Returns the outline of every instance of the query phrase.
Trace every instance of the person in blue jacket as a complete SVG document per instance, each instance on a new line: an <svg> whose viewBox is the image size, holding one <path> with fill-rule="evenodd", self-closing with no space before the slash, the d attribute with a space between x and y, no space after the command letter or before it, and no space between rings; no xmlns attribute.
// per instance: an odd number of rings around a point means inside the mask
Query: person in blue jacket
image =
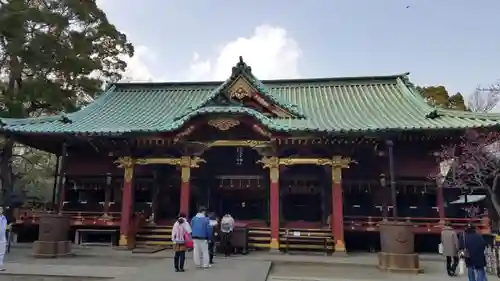
<svg viewBox="0 0 500 281"><path fill-rule="evenodd" d="M195 217L192 218L191 223L191 230L192 228L191 236L193 240L194 247L193 254L193 259L196 266L204 268L210 268L209 259L209 251L208 244L211 240L213 231L209 219L206 214L206 207L200 207L198 212Z"/></svg>

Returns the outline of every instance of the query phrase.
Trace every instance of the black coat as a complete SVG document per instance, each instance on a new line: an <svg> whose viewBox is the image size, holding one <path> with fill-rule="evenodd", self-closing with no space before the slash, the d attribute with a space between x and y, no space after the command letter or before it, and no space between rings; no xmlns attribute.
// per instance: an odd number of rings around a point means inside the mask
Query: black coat
<svg viewBox="0 0 500 281"><path fill-rule="evenodd" d="M469 257L464 259L468 267L472 267L481 268L486 266L486 262L485 251L486 245L484 240L482 236L474 232L475 233L462 233L459 237L459 241L460 249L465 249L468 251Z"/></svg>

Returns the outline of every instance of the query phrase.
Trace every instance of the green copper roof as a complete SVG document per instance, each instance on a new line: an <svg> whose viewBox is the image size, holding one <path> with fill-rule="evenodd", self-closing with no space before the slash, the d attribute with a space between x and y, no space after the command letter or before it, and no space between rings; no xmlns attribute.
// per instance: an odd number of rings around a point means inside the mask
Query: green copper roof
<svg viewBox="0 0 500 281"><path fill-rule="evenodd" d="M162 83L121 83L113 85L103 95L90 105L77 112L64 115L27 119L1 119L4 131L27 133L117 134L126 133L167 132L179 129L194 117L209 114L240 114L252 116L269 129L280 132L316 132L333 133L386 131L395 130L458 129L495 126L500 124L500 114L480 114L431 108L416 91L408 85L406 75L391 76L346 78L283 80L259 81L266 97L296 114L296 118L273 118L247 107L234 105L218 106L206 103L224 89L226 82Z"/></svg>

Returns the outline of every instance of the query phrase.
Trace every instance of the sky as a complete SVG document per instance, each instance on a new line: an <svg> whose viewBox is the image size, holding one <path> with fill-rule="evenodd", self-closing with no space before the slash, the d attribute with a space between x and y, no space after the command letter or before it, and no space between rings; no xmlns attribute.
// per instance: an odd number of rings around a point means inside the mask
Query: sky
<svg viewBox="0 0 500 281"><path fill-rule="evenodd" d="M479 85L486 85L500 81L500 0L319 0L299 1L271 0L182 0L97 0L99 6L107 13L109 20L125 33L136 48L135 56L127 59L128 67L125 77L129 81L171 81L226 80L240 55L251 66L255 75L260 79L390 75L411 72L410 80L418 85L445 85L452 94L459 91L467 95Z"/></svg>

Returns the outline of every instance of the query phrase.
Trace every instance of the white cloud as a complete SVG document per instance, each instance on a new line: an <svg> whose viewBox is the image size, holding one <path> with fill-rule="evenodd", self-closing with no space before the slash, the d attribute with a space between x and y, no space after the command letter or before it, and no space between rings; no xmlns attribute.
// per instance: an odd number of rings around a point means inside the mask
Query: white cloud
<svg viewBox="0 0 500 281"><path fill-rule="evenodd" d="M239 56L243 56L244 61L252 67L252 72L260 79L293 78L299 77L298 61L302 54L299 44L283 28L266 25L262 25L255 28L253 35L249 38L241 37L234 40L226 44L221 48L217 58L202 60L198 53L194 53L187 80L224 80L228 78L231 73L232 67L237 63Z"/></svg>
<svg viewBox="0 0 500 281"><path fill-rule="evenodd" d="M135 52L133 57L123 56L122 59L127 63L127 67L125 72L123 75L123 80L128 81L153 81L155 78L151 71L148 69L147 62L155 61L155 54L149 49L145 46L140 45L135 47Z"/></svg>

